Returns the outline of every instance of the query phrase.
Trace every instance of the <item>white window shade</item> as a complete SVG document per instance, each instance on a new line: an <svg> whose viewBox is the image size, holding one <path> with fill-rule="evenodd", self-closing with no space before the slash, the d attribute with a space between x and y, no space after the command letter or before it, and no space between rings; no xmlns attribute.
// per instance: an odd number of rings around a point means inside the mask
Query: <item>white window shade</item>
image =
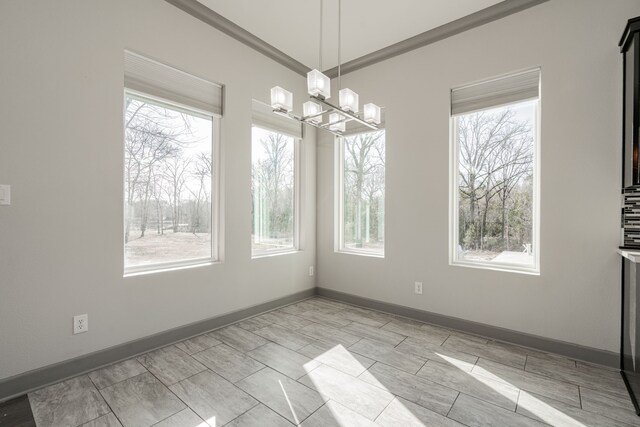
<svg viewBox="0 0 640 427"><path fill-rule="evenodd" d="M540 96L540 68L526 71L505 77L501 77L470 85L465 86L451 90L451 115L454 116L471 112L495 107L512 103L535 99Z"/></svg>
<svg viewBox="0 0 640 427"><path fill-rule="evenodd" d="M289 136L300 139L302 136L302 126L300 122L288 118L277 114L273 112L272 107L257 100L252 100L252 123L257 126Z"/></svg>
<svg viewBox="0 0 640 427"><path fill-rule="evenodd" d="M132 90L137 91L200 110L208 112L221 117L223 112L222 104L223 98L223 89L221 85L200 78L129 51L125 51L124 65L125 77L125 87Z"/></svg>

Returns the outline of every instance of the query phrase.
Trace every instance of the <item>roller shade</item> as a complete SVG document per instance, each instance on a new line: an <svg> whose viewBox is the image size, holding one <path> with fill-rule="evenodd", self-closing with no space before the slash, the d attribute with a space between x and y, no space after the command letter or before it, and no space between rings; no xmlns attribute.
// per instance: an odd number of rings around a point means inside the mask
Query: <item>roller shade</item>
<svg viewBox="0 0 640 427"><path fill-rule="evenodd" d="M137 91L190 107L209 112L217 116L222 116L223 110L222 106L223 94L223 89L221 85L200 78L129 51L125 51L124 67L125 75L125 88Z"/></svg>
<svg viewBox="0 0 640 427"><path fill-rule="evenodd" d="M475 111L496 107L502 105L539 98L540 92L540 68L526 71L504 77L501 77L470 85L465 86L451 90L451 115L454 116Z"/></svg>
<svg viewBox="0 0 640 427"><path fill-rule="evenodd" d="M273 112L272 108L268 105L256 100L252 100L252 123L257 126L286 135L296 138L302 138L302 124L296 120L293 120L280 115Z"/></svg>

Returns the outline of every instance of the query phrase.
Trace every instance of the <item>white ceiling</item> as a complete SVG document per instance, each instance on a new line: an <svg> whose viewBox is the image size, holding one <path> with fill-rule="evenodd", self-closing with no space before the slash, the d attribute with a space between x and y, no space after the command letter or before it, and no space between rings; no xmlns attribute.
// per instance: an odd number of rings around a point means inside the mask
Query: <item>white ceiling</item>
<svg viewBox="0 0 640 427"><path fill-rule="evenodd" d="M341 63L349 61L473 13L502 1L498 0L344 0L342 4L342 44ZM310 68L318 68L319 58L319 20L320 0L197 0L201 3ZM336 66L338 61L337 44L338 0L324 0L323 49L323 71Z"/></svg>

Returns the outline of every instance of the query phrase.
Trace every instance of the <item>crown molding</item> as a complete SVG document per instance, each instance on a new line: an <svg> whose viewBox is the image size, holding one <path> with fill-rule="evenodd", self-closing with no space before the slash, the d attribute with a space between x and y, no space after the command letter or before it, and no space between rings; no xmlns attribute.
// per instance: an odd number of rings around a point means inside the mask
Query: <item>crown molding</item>
<svg viewBox="0 0 640 427"><path fill-rule="evenodd" d="M550 0L506 0L499 3L417 35L347 62L341 65L341 76L346 74L428 45L478 27L543 3ZM324 74L331 78L338 77L338 66L324 71Z"/></svg>
<svg viewBox="0 0 640 427"><path fill-rule="evenodd" d="M341 74L343 75L428 45L508 16L538 5L550 0L505 0L499 3L394 44L347 62L341 65ZM196 0L164 0L167 2L259 52L280 64L303 76L307 74L310 68L204 5ZM337 77L338 68L334 67L323 72L331 78Z"/></svg>
<svg viewBox="0 0 640 427"><path fill-rule="evenodd" d="M303 76L305 76L311 69L275 47L254 35L196 0L164 0L167 2L233 38L282 65Z"/></svg>

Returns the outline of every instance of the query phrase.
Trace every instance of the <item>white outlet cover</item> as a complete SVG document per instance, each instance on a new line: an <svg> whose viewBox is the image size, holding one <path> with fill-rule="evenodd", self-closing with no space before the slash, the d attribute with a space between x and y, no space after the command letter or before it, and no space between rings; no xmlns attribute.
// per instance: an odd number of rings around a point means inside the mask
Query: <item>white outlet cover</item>
<svg viewBox="0 0 640 427"><path fill-rule="evenodd" d="M315 267L311 266L309 268L309 276L313 276L314 274L314 268Z"/></svg>
<svg viewBox="0 0 640 427"><path fill-rule="evenodd" d="M88 314L81 314L83 315L79 315L73 316L73 334L77 334L87 332L89 327L88 322Z"/></svg>
<svg viewBox="0 0 640 427"><path fill-rule="evenodd" d="M415 282L414 287L415 293L418 294L422 294L423 292L423 283L421 282Z"/></svg>
<svg viewBox="0 0 640 427"><path fill-rule="evenodd" d="M11 204L11 200L10 191L11 190L10 185L0 185L0 205L5 205L7 206Z"/></svg>

